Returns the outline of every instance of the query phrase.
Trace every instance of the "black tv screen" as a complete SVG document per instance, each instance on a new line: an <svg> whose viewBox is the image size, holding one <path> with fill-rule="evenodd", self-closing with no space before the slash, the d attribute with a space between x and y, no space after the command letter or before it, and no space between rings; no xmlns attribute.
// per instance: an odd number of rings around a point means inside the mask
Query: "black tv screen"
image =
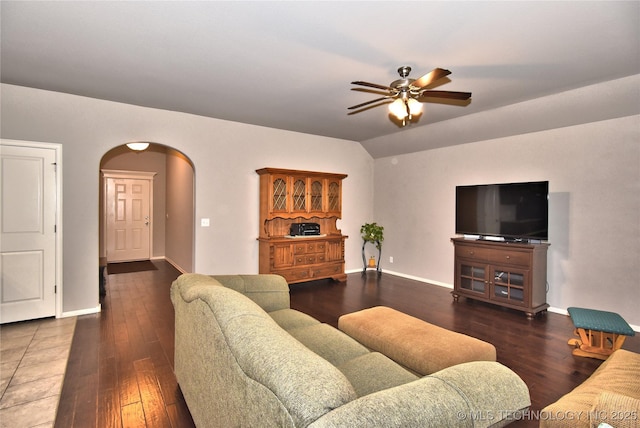
<svg viewBox="0 0 640 428"><path fill-rule="evenodd" d="M456 233L466 235L480 235L480 237L501 237L506 239L527 240L548 240L548 193L549 185L548 181L477 185L456 186Z"/></svg>

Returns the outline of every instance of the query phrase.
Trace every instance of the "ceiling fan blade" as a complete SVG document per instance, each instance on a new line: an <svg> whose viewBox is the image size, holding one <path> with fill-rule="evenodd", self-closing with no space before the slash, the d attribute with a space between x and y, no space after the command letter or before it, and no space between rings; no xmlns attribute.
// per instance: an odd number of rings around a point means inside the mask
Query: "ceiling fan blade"
<svg viewBox="0 0 640 428"><path fill-rule="evenodd" d="M410 85L418 88L422 88L452 73L451 71L444 69L440 68L436 68L428 73L411 83Z"/></svg>
<svg viewBox="0 0 640 428"><path fill-rule="evenodd" d="M444 91L431 90L427 90L420 93L420 97L427 97L440 98L460 100L468 100L473 95L469 92Z"/></svg>
<svg viewBox="0 0 640 428"><path fill-rule="evenodd" d="M351 110L363 107L367 105L372 104L376 102L382 101L390 98L394 98L391 96L387 96L369 101L356 105L347 108L350 110Z"/></svg>
<svg viewBox="0 0 640 428"><path fill-rule="evenodd" d="M394 91L391 87L363 81L353 81L355 82L350 82L353 84L370 87L381 89L389 91Z"/></svg>
<svg viewBox="0 0 640 428"><path fill-rule="evenodd" d="M366 88L354 87L356 88L351 88L351 91L361 92L369 94L378 95L380 96L385 95L389 95L388 91L378 90L371 88Z"/></svg>

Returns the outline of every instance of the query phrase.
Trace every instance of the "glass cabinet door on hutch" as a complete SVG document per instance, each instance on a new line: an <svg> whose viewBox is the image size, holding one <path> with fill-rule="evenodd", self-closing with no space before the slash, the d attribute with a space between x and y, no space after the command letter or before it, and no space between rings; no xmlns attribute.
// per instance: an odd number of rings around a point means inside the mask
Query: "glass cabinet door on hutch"
<svg viewBox="0 0 640 428"><path fill-rule="evenodd" d="M271 180L270 199L270 211L272 214L283 213L288 213L289 210L287 194L288 190L288 177L281 175L274 175Z"/></svg>
<svg viewBox="0 0 640 428"><path fill-rule="evenodd" d="M291 212L296 213L307 213L307 182L306 178L302 177L291 177L291 187L290 191L291 197Z"/></svg>
<svg viewBox="0 0 640 428"><path fill-rule="evenodd" d="M309 178L309 212L315 214L322 215L324 212L323 196L324 192L324 180L320 178Z"/></svg>
<svg viewBox="0 0 640 428"><path fill-rule="evenodd" d="M327 179L327 204L326 211L331 214L336 215L339 219L341 216L341 181L339 180Z"/></svg>

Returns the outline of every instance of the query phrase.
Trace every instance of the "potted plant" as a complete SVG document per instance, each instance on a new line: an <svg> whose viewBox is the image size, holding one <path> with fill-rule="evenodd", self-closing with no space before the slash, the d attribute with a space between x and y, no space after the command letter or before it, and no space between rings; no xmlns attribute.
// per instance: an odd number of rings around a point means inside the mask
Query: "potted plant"
<svg viewBox="0 0 640 428"><path fill-rule="evenodd" d="M362 225L360 230L362 238L365 242L369 242L374 243L377 249L381 251L381 246L384 239L383 235L384 227L380 226L374 222L372 223L366 223Z"/></svg>

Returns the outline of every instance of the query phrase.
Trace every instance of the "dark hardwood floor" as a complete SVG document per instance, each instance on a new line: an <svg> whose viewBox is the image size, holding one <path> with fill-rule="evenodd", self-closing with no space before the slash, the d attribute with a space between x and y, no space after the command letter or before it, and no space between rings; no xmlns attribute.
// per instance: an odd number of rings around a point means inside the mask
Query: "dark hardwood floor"
<svg viewBox="0 0 640 428"><path fill-rule="evenodd" d="M194 427L193 422L173 374L174 314L169 295L170 284L180 273L165 261L153 261L159 270L109 275L101 313L78 317L55 426L59 428L114 427ZM539 425L534 413L583 382L602 361L573 356L566 340L572 336L573 326L568 316L551 313L541 314L531 321L522 313L463 299L455 304L448 289L386 274L378 280L374 271L363 277L358 273L349 275L346 284L323 281L291 286L291 306L336 327L339 315L377 305L388 306L437 325L493 343L497 349L498 360L519 374L529 387L532 401L530 419L513 422L512 427L531 427ZM624 348L640 353L640 336L627 338Z"/></svg>

